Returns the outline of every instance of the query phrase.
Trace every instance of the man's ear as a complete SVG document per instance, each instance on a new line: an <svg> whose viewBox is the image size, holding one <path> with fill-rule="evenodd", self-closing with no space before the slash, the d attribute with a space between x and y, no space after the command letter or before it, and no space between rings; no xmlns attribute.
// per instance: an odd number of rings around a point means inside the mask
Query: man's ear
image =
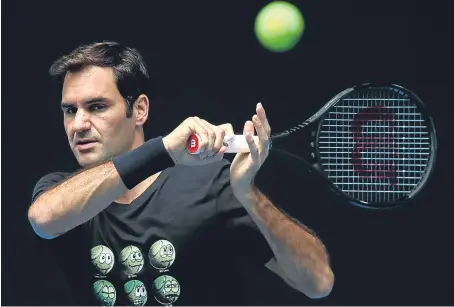
<svg viewBox="0 0 454 307"><path fill-rule="evenodd" d="M136 100L133 106L133 113L135 117L136 125L139 126L143 126L147 120L148 119L149 105L149 100L147 96L143 94L142 93Z"/></svg>

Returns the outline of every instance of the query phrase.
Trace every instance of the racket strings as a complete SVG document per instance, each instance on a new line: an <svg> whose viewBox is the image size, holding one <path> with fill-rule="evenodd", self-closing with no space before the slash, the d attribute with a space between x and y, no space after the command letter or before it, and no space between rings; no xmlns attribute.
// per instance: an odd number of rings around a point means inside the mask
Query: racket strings
<svg viewBox="0 0 454 307"><path fill-rule="evenodd" d="M429 128L421 112L408 94L387 88L382 88L357 91L343 97L328 113L321 123L318 141L318 150L322 166L330 180L345 193L358 200L369 203L386 203L396 201L411 193L418 185L427 169L431 153L431 145Z"/></svg>

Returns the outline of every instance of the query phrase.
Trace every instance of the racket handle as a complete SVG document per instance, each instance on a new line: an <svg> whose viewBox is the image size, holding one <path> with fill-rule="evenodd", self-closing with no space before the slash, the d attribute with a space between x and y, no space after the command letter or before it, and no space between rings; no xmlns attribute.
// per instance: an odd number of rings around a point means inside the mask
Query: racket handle
<svg viewBox="0 0 454 307"><path fill-rule="evenodd" d="M224 144L227 148L226 153L243 153L250 152L249 146L244 135L232 135L224 137ZM189 139L187 143L187 149L189 153L194 154L200 154L200 138L197 134L193 134ZM259 140L257 136L253 136L254 141L258 145Z"/></svg>

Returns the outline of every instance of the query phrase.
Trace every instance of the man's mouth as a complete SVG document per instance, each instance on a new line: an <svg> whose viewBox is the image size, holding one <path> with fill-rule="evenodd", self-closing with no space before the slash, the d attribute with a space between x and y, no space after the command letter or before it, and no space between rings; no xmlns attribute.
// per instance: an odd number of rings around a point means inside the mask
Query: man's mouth
<svg viewBox="0 0 454 307"><path fill-rule="evenodd" d="M76 143L76 147L80 150L86 150L92 148L97 142L95 140L83 139L82 140L78 140Z"/></svg>

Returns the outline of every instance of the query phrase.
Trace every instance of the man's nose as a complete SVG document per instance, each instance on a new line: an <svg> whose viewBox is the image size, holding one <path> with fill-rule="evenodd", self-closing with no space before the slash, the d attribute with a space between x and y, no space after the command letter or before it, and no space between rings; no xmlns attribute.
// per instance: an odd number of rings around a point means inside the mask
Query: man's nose
<svg viewBox="0 0 454 307"><path fill-rule="evenodd" d="M87 112L81 109L79 109L76 114L74 120L74 124L73 129L74 127L75 132L79 132L88 130L91 128L90 119L90 114Z"/></svg>

